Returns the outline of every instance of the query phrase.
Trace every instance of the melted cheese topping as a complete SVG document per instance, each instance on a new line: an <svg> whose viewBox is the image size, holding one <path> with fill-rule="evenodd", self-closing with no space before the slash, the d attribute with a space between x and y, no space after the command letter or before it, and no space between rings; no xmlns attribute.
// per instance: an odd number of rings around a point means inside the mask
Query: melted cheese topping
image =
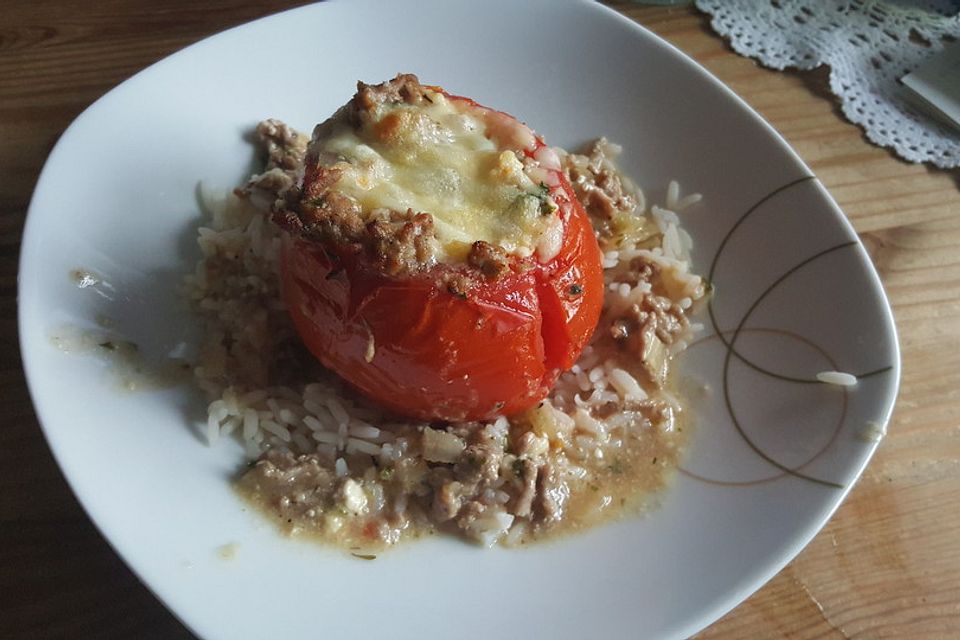
<svg viewBox="0 0 960 640"><path fill-rule="evenodd" d="M509 117L445 97L439 93L427 93L430 102L419 106L403 104L378 105L371 121L358 130L346 122L339 123L326 138L313 141L314 148L324 157L337 158L336 166L344 171L334 189L357 200L366 215L381 208L404 212L408 209L432 214L439 246L438 259L462 260L475 240L483 240L518 256L530 256L547 233L554 232L557 207L549 197L547 186L530 178L516 151L534 146L533 134L527 127Z"/></svg>

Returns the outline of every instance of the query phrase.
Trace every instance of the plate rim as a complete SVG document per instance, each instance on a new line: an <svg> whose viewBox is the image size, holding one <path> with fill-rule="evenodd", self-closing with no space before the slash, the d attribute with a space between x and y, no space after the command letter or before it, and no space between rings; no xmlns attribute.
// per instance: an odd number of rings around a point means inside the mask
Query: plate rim
<svg viewBox="0 0 960 640"><path fill-rule="evenodd" d="M207 36L160 59L120 82L88 106L66 127L47 157L37 179L27 210L21 238L21 253L18 261L17 304L18 342L30 399L44 438L69 488L101 536L135 576L180 623L200 638L200 632L158 593L137 567L133 559L124 554L105 530L94 506L76 489L66 454L59 448L51 434L36 395L41 373L35 370L36 363L28 355L33 348L25 342L23 327L25 302L31 294L24 295L22 273L31 271L29 265L33 252L24 250L38 233L37 194L46 187L54 161L70 143L73 132L82 127L91 112L110 100L115 92L172 60L192 54L227 34L267 20L288 19L288 15L316 10L322 5L316 4L292 8L257 18ZM756 110L691 56L641 24L609 7L584 0L575 0L578 4L614 18L657 46L665 48L683 60L691 71L696 73L698 82L708 82L764 128L766 134L795 167L813 177L820 196L847 233L856 239L860 258L868 267L865 271L882 303L885 329L889 333L892 359L891 389L882 408L883 426L888 425L898 396L901 379L901 353L898 333L889 298L878 273L853 226L832 195L780 133ZM855 479L844 488L822 520L809 523L802 535L798 536L779 562L770 564L761 572L763 576L749 587L728 593L727 597L689 622L678 634L689 635L710 626L761 588L797 556L823 528L848 496L872 458L879 443L874 443L853 475ZM345 5L343 0L334 0L332 4Z"/></svg>

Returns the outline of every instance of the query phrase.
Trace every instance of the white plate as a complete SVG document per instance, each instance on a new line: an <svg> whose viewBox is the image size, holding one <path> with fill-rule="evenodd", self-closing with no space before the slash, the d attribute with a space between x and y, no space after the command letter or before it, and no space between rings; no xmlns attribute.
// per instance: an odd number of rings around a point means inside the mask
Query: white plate
<svg viewBox="0 0 960 640"><path fill-rule="evenodd" d="M419 637L685 637L717 619L774 575L804 546L838 506L876 447L860 437L869 421L886 424L896 392L900 364L891 315L876 274L850 226L829 196L777 134L733 94L677 50L608 9L586 2L333 2L286 12L212 37L158 63L114 89L74 121L49 157L29 211L20 272L20 324L23 358L37 411L55 456L84 507L127 563L174 613L203 638ZM824 369L877 373L850 389L786 381L747 366L715 337L691 348L685 370L714 389L699 402L700 426L684 468L661 507L646 518L622 521L579 536L516 551L484 551L452 539L433 539L394 550L371 562L282 536L238 501L228 483L242 457L238 446L203 447L192 422L202 417L202 399L189 388L120 394L103 363L55 350L48 336L64 324L89 325L97 313L115 317L117 328L156 357L191 335L195 321L174 290L193 259L197 180L232 186L251 168L254 154L242 137L262 117L274 115L306 130L351 96L356 80L379 81L404 70L527 120L552 143L572 147L602 133L626 146L623 164L657 202L671 177L707 198L686 216L701 272L714 268L716 325L728 333L744 322L734 346L747 360L774 373L808 379ZM78 266L101 272L115 288L109 299L75 287L66 274ZM727 396L744 433L738 435L724 400ZM235 557L223 559L218 548L235 542ZM779 467L791 468L827 484L783 473ZM807 259L764 297L763 291Z"/></svg>

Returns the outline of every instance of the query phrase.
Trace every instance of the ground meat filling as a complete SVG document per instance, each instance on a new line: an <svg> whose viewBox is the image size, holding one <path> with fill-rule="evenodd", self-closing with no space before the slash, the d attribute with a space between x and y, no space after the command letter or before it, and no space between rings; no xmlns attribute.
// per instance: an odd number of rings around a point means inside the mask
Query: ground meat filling
<svg viewBox="0 0 960 640"><path fill-rule="evenodd" d="M409 458L394 467L370 467L362 477L339 477L316 454L294 455L286 451L270 450L240 479L240 489L275 512L294 529L306 523L333 529L348 525L357 531L356 538L369 536L371 527L385 527L378 536L388 541L410 527L450 526L480 541L488 526L483 514L501 513L505 504L512 501L511 513L529 520L534 530L554 525L561 517L569 488L546 460L546 441L528 432L519 436L515 453L509 453L511 438L494 425L463 423L437 429L426 427L410 437L411 455L430 461L428 465Z"/></svg>
<svg viewBox="0 0 960 640"><path fill-rule="evenodd" d="M425 95L424 88L414 74L399 74L392 80L376 85L371 85L361 82L357 83L357 92L352 102L352 117L360 121L367 117L378 106L385 103L404 103L414 105L421 104L425 99L430 100Z"/></svg>
<svg viewBox="0 0 960 640"><path fill-rule="evenodd" d="M590 215L602 219L611 220L621 214L633 214L638 204L636 199L625 187L620 174L608 160L610 144L602 138L594 142L582 157L586 161L568 164L568 177L580 201Z"/></svg>
<svg viewBox="0 0 960 640"><path fill-rule="evenodd" d="M667 296L656 293L660 275L660 267L642 258L632 260L633 276L621 280L630 286L636 286L642 283L648 285L651 291L640 301L619 312L610 322L608 334L619 347L638 357L640 368L647 381L662 389L666 383L670 347L689 331L689 321L683 309Z"/></svg>
<svg viewBox="0 0 960 640"><path fill-rule="evenodd" d="M434 235L434 222L432 217L425 213L416 213L410 208L404 213L383 209L374 213L374 219L367 224L366 230L371 239L370 244L373 248L368 253L376 262L381 272L394 276L408 273L417 265L429 264L432 254L430 242Z"/></svg>
<svg viewBox="0 0 960 640"><path fill-rule="evenodd" d="M666 292L661 267L649 257L641 256L630 261L630 270L615 279L615 286L623 285L633 289L641 285L649 293L626 307L607 309L605 313L608 325L606 338L611 340L621 349L638 358L638 371L648 383L661 390L665 386L671 348L690 330L686 312ZM602 251L612 249L627 236L642 244L652 231L636 221L643 219L635 214L642 205L613 162L613 158L620 150L602 137L590 145L582 155L570 154L564 160L565 172L578 197L594 221Z"/></svg>
<svg viewBox="0 0 960 640"><path fill-rule="evenodd" d="M311 518L335 506L343 483L336 478L334 472L326 467L313 455L304 455L296 456L289 452L271 450L253 466L243 478L245 486L265 498L277 507L279 512L290 519L299 518Z"/></svg>
<svg viewBox="0 0 960 640"><path fill-rule="evenodd" d="M299 198L299 186L303 181L304 163L309 137L278 120L270 119L258 123L255 133L267 155L264 172L252 177L248 183L241 191L246 195L257 194L270 197L275 207L285 207L289 193L291 201Z"/></svg>
<svg viewBox="0 0 960 640"><path fill-rule="evenodd" d="M276 168L296 173L301 172L309 138L281 121L274 119L268 119L258 124L256 132L267 155L266 171Z"/></svg>
<svg viewBox="0 0 960 640"><path fill-rule="evenodd" d="M509 260L506 252L502 249L484 241L474 242L468 255L468 264L479 270L485 277L493 279L497 277L505 271L509 265Z"/></svg>

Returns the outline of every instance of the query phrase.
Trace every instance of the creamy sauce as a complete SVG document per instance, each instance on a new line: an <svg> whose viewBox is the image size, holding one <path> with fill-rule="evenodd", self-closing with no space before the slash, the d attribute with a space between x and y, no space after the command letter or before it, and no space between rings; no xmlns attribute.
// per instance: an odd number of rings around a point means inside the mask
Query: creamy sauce
<svg viewBox="0 0 960 640"><path fill-rule="evenodd" d="M314 141L311 149L321 152L321 158L339 158L335 165L344 172L334 188L356 200L367 213L380 208L431 213L441 248L449 256L461 258L475 240L483 240L523 257L531 254L552 220L557 209L540 183L529 176L517 154L521 149L504 143L533 142L533 135L521 124L509 119L512 127L525 129L530 139L503 132L508 120L495 113L446 98L442 93L428 93L431 105L379 104L372 122L357 130L347 122L338 123L329 136Z"/></svg>
<svg viewBox="0 0 960 640"><path fill-rule="evenodd" d="M72 325L65 325L54 330L50 336L51 343L63 353L94 356L106 365L116 387L120 390L133 392L168 388L182 383L191 378L191 366L184 360L177 358L165 358L160 362L147 362L136 343L125 339L108 330L86 329ZM110 324L109 319L99 318L102 325Z"/></svg>
<svg viewBox="0 0 960 640"><path fill-rule="evenodd" d="M224 544L217 548L216 552L218 557L222 560L228 561L234 559L239 549L239 544L235 542Z"/></svg>
<svg viewBox="0 0 960 640"><path fill-rule="evenodd" d="M589 466L594 476L573 486L564 521L557 526L533 536L519 539L521 545L533 539L543 539L577 532L611 520L639 515L657 506L659 498L672 480L680 463L688 437L685 414L681 412L677 418L673 430L668 432L653 429L630 435L619 451L609 453Z"/></svg>
<svg viewBox="0 0 960 640"><path fill-rule="evenodd" d="M661 493L673 478L681 457L686 436L682 429L668 434L658 433L632 437L622 449L588 466L589 475L583 479L568 478L570 495L562 520L549 527L525 524L510 531L500 541L501 546L517 546L581 531L613 519L635 516L655 506ZM435 524L429 516L429 503L411 495L403 517L378 515L370 517L358 516L339 504L328 502L325 509L315 506L310 508L282 507L276 496L253 481L251 475L243 475L237 486L240 495L268 517L285 534L319 541L360 554L375 554L400 542L434 535L441 531L456 535L463 535L455 527Z"/></svg>
<svg viewBox="0 0 960 640"><path fill-rule="evenodd" d="M115 320L103 314L97 314L94 320L98 328L94 329L71 325L60 326L50 333L50 341L56 348L65 353L93 356L105 364L117 388L124 391L137 391L163 389L178 385L190 379L192 372L191 366L186 360L169 356L157 361L145 358L138 345L117 333ZM69 272L70 281L80 289L93 293L112 301L116 292L113 285L100 273L83 267L77 267Z"/></svg>
<svg viewBox="0 0 960 640"><path fill-rule="evenodd" d="M351 477L339 479L329 463L310 456L305 463L287 469L264 472L262 467L255 466L241 476L236 486L241 496L269 517L285 534L330 543L365 559L403 541L434 535L440 532L463 536L452 521L438 523L432 509L433 491L429 487L430 469L452 465L427 464L422 458L423 453L414 447L409 456L391 468L372 465L369 456L346 457ZM666 424L630 430L628 437L616 446L601 446L601 455L592 455L583 460L570 460L563 454L551 454L549 461L560 471L557 489L568 494L560 519L547 523L534 518L517 518L506 535L495 537L502 546L517 546L581 531L616 518L634 516L656 505L661 491L670 483L680 462L689 431L684 411L676 411ZM509 468L518 461L508 453L500 475L510 476ZM404 427L398 434L414 443L418 430Z"/></svg>

